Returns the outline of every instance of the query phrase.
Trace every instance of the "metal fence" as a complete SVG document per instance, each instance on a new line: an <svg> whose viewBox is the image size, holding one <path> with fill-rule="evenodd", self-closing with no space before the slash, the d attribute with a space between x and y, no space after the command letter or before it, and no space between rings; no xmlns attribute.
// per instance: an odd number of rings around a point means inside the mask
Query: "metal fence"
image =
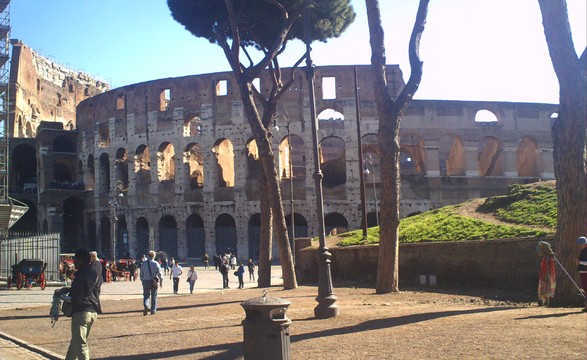
<svg viewBox="0 0 587 360"><path fill-rule="evenodd" d="M47 263L47 267L45 270L46 277L48 281L60 281L59 265L60 257L60 233L42 234L20 233L9 233L7 237L5 234L0 235L0 279L7 279L11 274L11 266L16 264L24 259L40 259Z"/></svg>

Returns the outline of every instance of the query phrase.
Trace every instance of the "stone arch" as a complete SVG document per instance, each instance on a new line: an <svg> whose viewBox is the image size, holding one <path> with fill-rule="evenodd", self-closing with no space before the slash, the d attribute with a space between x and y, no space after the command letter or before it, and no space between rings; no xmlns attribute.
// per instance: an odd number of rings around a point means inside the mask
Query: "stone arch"
<svg viewBox="0 0 587 360"><path fill-rule="evenodd" d="M57 136L53 141L53 151L59 153L77 153L77 147L74 141L74 140L67 136L63 135L59 136Z"/></svg>
<svg viewBox="0 0 587 360"><path fill-rule="evenodd" d="M224 138L216 141L213 149L217 162L216 170L217 186L222 188L227 187L234 187L235 181L234 152L233 143L228 139Z"/></svg>
<svg viewBox="0 0 587 360"><path fill-rule="evenodd" d="M341 214L336 212L332 212L325 215L324 219L325 225L325 231L326 235L333 234L338 234L343 233L348 231L348 222L346 218Z"/></svg>
<svg viewBox="0 0 587 360"><path fill-rule="evenodd" d="M99 158L99 181L98 192L101 194L108 194L110 187L110 164L109 155L106 153L102 153Z"/></svg>
<svg viewBox="0 0 587 360"><path fill-rule="evenodd" d="M305 180L306 176L306 169L305 146L304 140L299 136L291 133L289 136L285 136L280 143L279 148L279 175L282 180L290 178L290 164L291 166L291 172L293 172L293 177L295 181Z"/></svg>
<svg viewBox="0 0 587 360"><path fill-rule="evenodd" d="M475 112L475 116L474 119L475 123L493 124L497 124L499 121L498 115L494 111L486 109L480 109Z"/></svg>
<svg viewBox="0 0 587 360"><path fill-rule="evenodd" d="M102 148L106 148L110 146L110 138L109 127L108 123L103 123L99 125L98 130L98 147Z"/></svg>
<svg viewBox="0 0 587 360"><path fill-rule="evenodd" d="M345 143L343 139L333 136L329 136L320 141L319 155L322 171L324 176L323 183L325 189L332 189L338 187L344 188L346 181L346 166Z"/></svg>
<svg viewBox="0 0 587 360"><path fill-rule="evenodd" d="M425 166L426 160L425 156L424 143L421 137L417 134L410 133L408 134L401 135L400 140L400 170L402 175L417 174L425 174Z"/></svg>
<svg viewBox="0 0 587 360"><path fill-rule="evenodd" d="M124 188L128 188L129 183L128 170L128 156L126 148L118 148L116 152L115 169L116 176L116 180L122 181L124 185Z"/></svg>
<svg viewBox="0 0 587 360"><path fill-rule="evenodd" d="M189 188L189 189L194 190L194 189L203 188L204 182L204 156L201 147L198 143L191 143L186 146L184 153L184 166L186 170Z"/></svg>
<svg viewBox="0 0 587 360"><path fill-rule="evenodd" d="M204 223L201 217L197 214L192 214L187 218L186 223L187 256L190 258L201 258L206 251L205 244L205 232Z"/></svg>
<svg viewBox="0 0 587 360"><path fill-rule="evenodd" d="M160 218L159 225L159 238L160 250L165 251L169 257L179 258L178 249L178 234L177 223L174 217L170 215L166 215Z"/></svg>
<svg viewBox="0 0 587 360"><path fill-rule="evenodd" d="M36 151L34 147L28 144L18 144L12 151L10 160L12 164L11 175L10 173L12 185L26 193L37 193L37 162Z"/></svg>
<svg viewBox="0 0 587 360"><path fill-rule="evenodd" d="M259 256L260 247L261 227L261 217L260 213L255 213L249 218L248 225L248 257L254 260L258 260Z"/></svg>
<svg viewBox="0 0 587 360"><path fill-rule="evenodd" d="M307 221L304 216L298 213L294 213L294 218L295 238L308 237L308 226ZM285 217L290 242L293 242L292 231L291 217L291 213Z"/></svg>
<svg viewBox="0 0 587 360"><path fill-rule="evenodd" d="M493 137L484 137L478 145L479 176L503 176L504 171L503 150L501 141Z"/></svg>
<svg viewBox="0 0 587 360"><path fill-rule="evenodd" d="M174 181L175 177L175 152L173 144L169 142L163 142L159 147L157 154L157 170L158 178L160 182L167 181Z"/></svg>
<svg viewBox="0 0 587 360"><path fill-rule="evenodd" d="M215 239L216 253L221 254L232 253L236 255L237 253L237 241L236 226L234 218L230 214L223 213L218 216L215 222Z"/></svg>
<svg viewBox="0 0 587 360"><path fill-rule="evenodd" d="M67 159L56 159L53 163L53 172L54 180L59 184L57 188L61 188L63 183L72 183L76 180L75 169L74 165Z"/></svg>
<svg viewBox="0 0 587 360"><path fill-rule="evenodd" d="M144 254L146 255L150 249L149 232L149 225L147 219L143 217L139 217L136 221L135 226L137 241L138 248L137 253L137 258ZM151 249L154 250L156 249Z"/></svg>
<svg viewBox="0 0 587 360"><path fill-rule="evenodd" d="M440 176L465 176L465 171L464 167L465 161L465 153L463 144L461 139L457 136L451 134L441 136L439 140L439 156Z"/></svg>
<svg viewBox="0 0 587 360"><path fill-rule="evenodd" d="M68 197L63 204L63 232L62 251L66 253L69 252L75 252L75 250L85 245L81 243L81 239L84 239L83 219L83 215L85 208L84 202L80 198L74 197Z"/></svg>
<svg viewBox="0 0 587 360"><path fill-rule="evenodd" d="M534 140L527 136L523 136L520 140L516 151L517 171L519 177L538 177L539 175L537 163L537 153L536 155L537 146Z"/></svg>
<svg viewBox="0 0 587 360"><path fill-rule="evenodd" d="M334 109L330 108L326 108L321 111L317 116L317 117L320 121L339 122L344 122L344 115L340 112Z"/></svg>
<svg viewBox="0 0 587 360"><path fill-rule="evenodd" d="M247 141L246 146L247 159L246 176L246 185L247 198L250 200L259 200L260 183L260 179L262 178L262 173L263 169L259 157L258 148L255 140L251 138Z"/></svg>
<svg viewBox="0 0 587 360"><path fill-rule="evenodd" d="M380 154L378 139L378 135L373 133L363 135L361 139L363 153L370 153L375 154L379 156Z"/></svg>
<svg viewBox="0 0 587 360"><path fill-rule="evenodd" d="M143 144L139 145L135 151L134 162L134 169L137 179L137 183L138 187L147 185L151 183L150 168L150 158L149 147Z"/></svg>

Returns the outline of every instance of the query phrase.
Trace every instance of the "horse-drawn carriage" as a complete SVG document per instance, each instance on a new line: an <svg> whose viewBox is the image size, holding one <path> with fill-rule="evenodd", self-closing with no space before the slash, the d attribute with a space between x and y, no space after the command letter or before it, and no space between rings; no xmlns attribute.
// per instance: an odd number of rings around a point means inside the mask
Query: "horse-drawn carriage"
<svg viewBox="0 0 587 360"><path fill-rule="evenodd" d="M137 271L136 260L134 259L119 259L117 263L109 262L106 271L106 280L108 283L112 281L123 280L136 280Z"/></svg>
<svg viewBox="0 0 587 360"><path fill-rule="evenodd" d="M45 271L47 264L43 260L35 259L23 259L18 264L12 265L12 273L7 280L7 284L10 289L14 284L19 291L23 287L31 288L34 284L40 286L43 291L46 286L46 278Z"/></svg>
<svg viewBox="0 0 587 360"><path fill-rule="evenodd" d="M74 264L74 255L76 254L70 253L66 253L64 254L60 254L60 263L59 267L61 279L66 282L69 280L72 281L74 277L76 270Z"/></svg>

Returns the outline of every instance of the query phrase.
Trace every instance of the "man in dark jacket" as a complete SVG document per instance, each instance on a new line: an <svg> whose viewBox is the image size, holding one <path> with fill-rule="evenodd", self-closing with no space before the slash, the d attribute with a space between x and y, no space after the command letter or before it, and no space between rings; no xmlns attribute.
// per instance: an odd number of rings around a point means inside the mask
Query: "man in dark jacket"
<svg viewBox="0 0 587 360"><path fill-rule="evenodd" d="M100 259L98 259L96 251L91 251L90 254L90 259L91 265L92 267L99 276L98 279L97 288L96 286L97 291L95 295L98 302L98 314L102 314L102 311L100 299L101 287L103 283L103 280L101 275L102 273L102 265Z"/></svg>
<svg viewBox="0 0 587 360"><path fill-rule="evenodd" d="M72 312L71 331L72 335L68 351L67 350L66 360L83 359L90 359L87 341L90 331L97 318L97 313L99 309L99 304L96 295L98 291L97 286L99 276L91 265L90 253L84 249L80 249L75 252L74 263L77 270L71 287L70 294L72 305Z"/></svg>
<svg viewBox="0 0 587 360"><path fill-rule="evenodd" d="M222 275L223 281L223 288L229 288L228 284L229 282L228 274L229 270L229 266L227 262L222 262L222 263L220 266L219 270Z"/></svg>

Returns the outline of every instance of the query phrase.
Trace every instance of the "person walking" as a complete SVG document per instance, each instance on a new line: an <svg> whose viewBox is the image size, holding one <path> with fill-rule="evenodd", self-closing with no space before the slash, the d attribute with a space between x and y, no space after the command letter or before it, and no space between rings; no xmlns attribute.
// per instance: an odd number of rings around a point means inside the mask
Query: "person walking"
<svg viewBox="0 0 587 360"><path fill-rule="evenodd" d="M169 270L169 265L167 257L164 257L161 262L162 267L163 265L164 271L164 275L167 275Z"/></svg>
<svg viewBox="0 0 587 360"><path fill-rule="evenodd" d="M223 289L225 288L229 288L229 281L228 277L229 267L228 263L225 261L223 261L219 267L219 270L222 275L223 283Z"/></svg>
<svg viewBox="0 0 587 360"><path fill-rule="evenodd" d="M100 277L92 265L90 253L84 249L80 249L75 252L74 263L77 271L72 283L69 295L71 299L72 306L71 329L71 338L68 350L67 349L66 360L84 359L90 359L89 350L87 340L92 327L97 319L97 315L99 308L99 303L96 297L98 291L97 286Z"/></svg>
<svg viewBox="0 0 587 360"><path fill-rule="evenodd" d="M98 302L98 309L97 313L102 315L102 311L100 299L101 287L103 283L102 272L102 265L100 259L98 259L96 251L91 251L90 254L90 263L92 267L96 272L99 276L98 277L98 283L96 289L96 298Z"/></svg>
<svg viewBox="0 0 587 360"><path fill-rule="evenodd" d="M147 260L143 262L141 266L140 277L143 288L143 298L144 304L143 315L146 316L149 310L149 299L150 301L150 309L151 315L155 315L157 310L157 301L158 287L153 286L157 283L152 280L158 280L161 287L162 285L163 277L161 273L161 269L158 263L154 259L156 255L154 251L149 251Z"/></svg>
<svg viewBox="0 0 587 360"><path fill-rule="evenodd" d="M236 257L233 253L230 257L230 261L231 269L234 270L236 269L237 261Z"/></svg>
<svg viewBox="0 0 587 360"><path fill-rule="evenodd" d="M236 274L238 278L239 284L238 288L241 289L245 288L244 287L244 278L243 280L245 270L244 269L243 263L241 262L236 272Z"/></svg>
<svg viewBox="0 0 587 360"><path fill-rule="evenodd" d="M219 254L215 254L213 257L213 261L215 268L215 270L219 270L219 266L221 265L221 259Z"/></svg>
<svg viewBox="0 0 587 360"><path fill-rule="evenodd" d="M180 277L182 274L182 268L176 260L172 268L173 284L173 286L174 294L178 294L178 290Z"/></svg>
<svg viewBox="0 0 587 360"><path fill-rule="evenodd" d="M187 274L187 281L189 282L190 290L190 294L193 294L193 291L196 281L198 278L196 271L193 265L191 265L189 270Z"/></svg>
<svg viewBox="0 0 587 360"><path fill-rule="evenodd" d="M255 280L255 273L254 275L255 269L255 265L252 259L249 259L248 261L247 268L248 266L249 280L250 282L254 282Z"/></svg>
<svg viewBox="0 0 587 360"><path fill-rule="evenodd" d="M205 252L202 258L202 260L204 264L204 268L207 269L209 268L209 255L206 253Z"/></svg>
<svg viewBox="0 0 587 360"><path fill-rule="evenodd" d="M170 270L169 274L169 278L171 281L172 277L172 272L173 266L176 262L173 256L170 261L169 259L168 265Z"/></svg>

